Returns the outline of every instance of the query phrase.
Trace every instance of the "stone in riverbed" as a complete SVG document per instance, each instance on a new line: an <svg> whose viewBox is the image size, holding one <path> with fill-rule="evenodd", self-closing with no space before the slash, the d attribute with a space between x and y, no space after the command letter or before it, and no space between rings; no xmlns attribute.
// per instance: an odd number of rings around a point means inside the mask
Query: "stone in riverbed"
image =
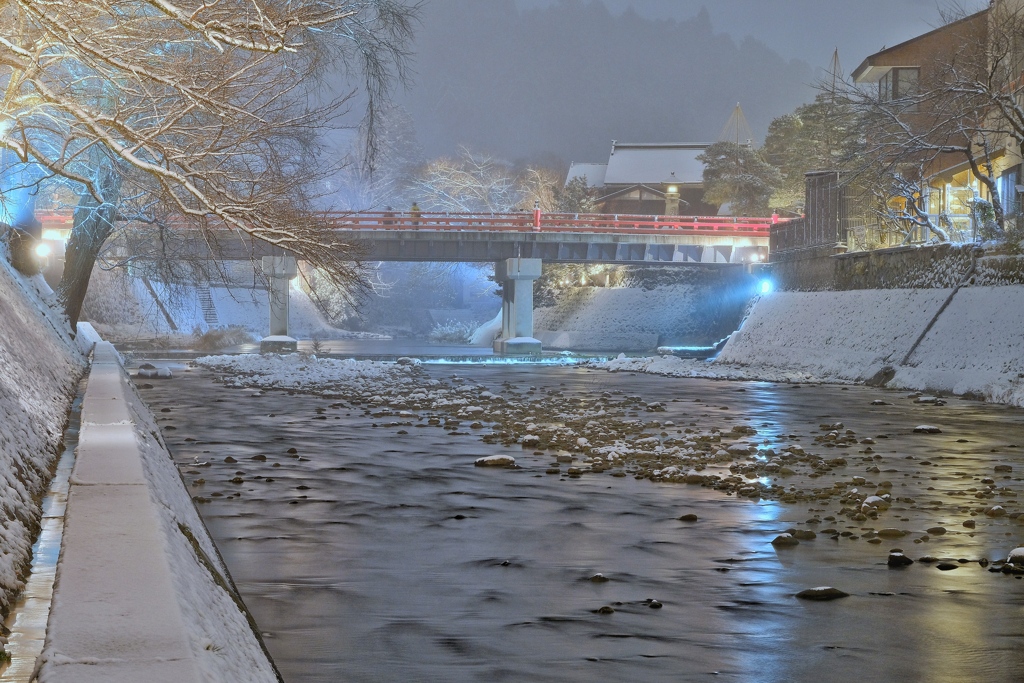
<svg viewBox="0 0 1024 683"><path fill-rule="evenodd" d="M1010 551L1007 558L1006 563L1020 566L1024 566L1024 547L1019 547Z"/></svg>
<svg viewBox="0 0 1024 683"><path fill-rule="evenodd" d="M683 515L678 518L679 521L688 522L694 522L699 520L698 516L692 513L688 513Z"/></svg>
<svg viewBox="0 0 1024 683"><path fill-rule="evenodd" d="M913 433L919 433L936 434L941 433L941 429L935 426L929 425L919 425L913 429Z"/></svg>
<svg viewBox="0 0 1024 683"><path fill-rule="evenodd" d="M887 538L891 539L896 538L900 538L906 536L906 532L895 528L883 528L877 532L878 536L882 538Z"/></svg>
<svg viewBox="0 0 1024 683"><path fill-rule="evenodd" d="M937 536L938 535L943 535L948 531L944 527L940 526L935 527L931 527L926 530L928 534Z"/></svg>
<svg viewBox="0 0 1024 683"><path fill-rule="evenodd" d="M504 455L494 455L479 458L475 461L475 465L479 467L508 467L515 464L515 460L512 456Z"/></svg>
<svg viewBox="0 0 1024 683"><path fill-rule="evenodd" d="M849 594L833 587L825 586L806 589L799 592L794 596L800 599L820 601L826 601L849 597Z"/></svg>
<svg viewBox="0 0 1024 683"><path fill-rule="evenodd" d="M887 559L887 565L891 568L899 568L908 566L914 563L912 559L908 557L901 552L891 552Z"/></svg>
<svg viewBox="0 0 1024 683"><path fill-rule="evenodd" d="M953 570L959 568L959 565L955 563L945 562L941 562L936 565L936 568L942 571L948 571Z"/></svg>
<svg viewBox="0 0 1024 683"><path fill-rule="evenodd" d="M775 548L786 547L792 547L800 544L799 540L788 533L784 533L777 536L771 543Z"/></svg>

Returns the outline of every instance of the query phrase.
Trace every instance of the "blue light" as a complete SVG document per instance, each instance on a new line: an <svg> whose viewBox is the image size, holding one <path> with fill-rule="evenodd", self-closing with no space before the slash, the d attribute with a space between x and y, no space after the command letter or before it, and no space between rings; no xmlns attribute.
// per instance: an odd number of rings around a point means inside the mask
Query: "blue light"
<svg viewBox="0 0 1024 683"><path fill-rule="evenodd" d="M768 294L772 291L772 282L769 280L762 280L760 284L760 291L761 295Z"/></svg>

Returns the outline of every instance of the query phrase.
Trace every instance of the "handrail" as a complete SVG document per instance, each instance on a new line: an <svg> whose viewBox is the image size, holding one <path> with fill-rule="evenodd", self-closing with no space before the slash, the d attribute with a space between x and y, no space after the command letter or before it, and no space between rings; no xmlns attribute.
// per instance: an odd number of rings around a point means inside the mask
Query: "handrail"
<svg viewBox="0 0 1024 683"><path fill-rule="evenodd" d="M337 229L362 230L449 230L541 232L578 232L599 233L620 232L654 234L665 231L683 231L693 234L728 233L750 235L767 235L771 226L787 220L773 217L668 216L612 214L580 214L528 212L508 213L458 213L376 211L372 212L345 213L335 212L325 214L325 219Z"/></svg>

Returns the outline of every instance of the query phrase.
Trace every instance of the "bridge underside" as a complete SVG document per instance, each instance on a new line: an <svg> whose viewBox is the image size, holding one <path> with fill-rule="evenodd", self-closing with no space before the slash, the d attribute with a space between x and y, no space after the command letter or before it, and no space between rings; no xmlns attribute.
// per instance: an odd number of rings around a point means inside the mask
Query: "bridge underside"
<svg viewBox="0 0 1024 683"><path fill-rule="evenodd" d="M768 238L706 235L663 236L659 235L560 234L510 232L432 232L418 230L389 232L382 235L379 231L337 231L339 239L362 248L365 260L374 261L463 262L494 262L512 258L532 258L554 263L664 264L739 263L766 259ZM246 260L282 253L262 243L221 241L219 258L227 260Z"/></svg>
<svg viewBox="0 0 1024 683"><path fill-rule="evenodd" d="M763 258L767 249L767 239L759 237L727 237L695 235L676 236L640 235L521 233L436 232L414 231L367 236L357 231L345 231L338 236L366 247L368 260L405 261L496 261L512 258L533 258L556 263L632 263L645 262L670 263L734 263L746 261L759 252Z"/></svg>

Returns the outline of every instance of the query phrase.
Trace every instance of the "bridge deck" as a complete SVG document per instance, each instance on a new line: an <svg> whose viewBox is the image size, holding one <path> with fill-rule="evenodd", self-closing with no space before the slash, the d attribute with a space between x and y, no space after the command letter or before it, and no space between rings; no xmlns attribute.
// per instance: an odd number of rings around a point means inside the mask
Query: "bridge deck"
<svg viewBox="0 0 1024 683"><path fill-rule="evenodd" d="M747 237L767 237L774 219L742 217L701 217L595 214L577 214L528 212L483 214L463 213L383 212L338 213L326 214L330 225L342 230L406 230L534 232L604 234L664 234L668 233Z"/></svg>

